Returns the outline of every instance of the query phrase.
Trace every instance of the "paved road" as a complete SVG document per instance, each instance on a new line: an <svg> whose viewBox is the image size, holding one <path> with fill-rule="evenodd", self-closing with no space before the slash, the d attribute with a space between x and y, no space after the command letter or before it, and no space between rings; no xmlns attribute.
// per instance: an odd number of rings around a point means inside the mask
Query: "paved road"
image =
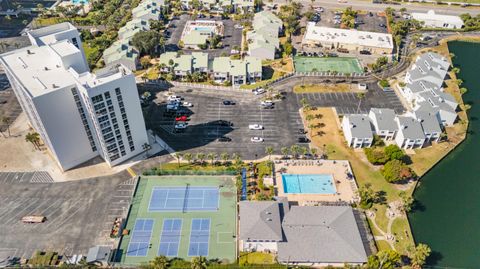
<svg viewBox="0 0 480 269"><path fill-rule="evenodd" d="M472 7L467 8L463 8L458 6L438 5L431 5L423 4L423 5L412 3L401 3L400 5L378 4L374 4L370 1L360 0L350 0L346 3L340 3L333 0L328 0L330 1L315 2L313 6L320 6L329 9L352 7L355 9L372 11L373 12L384 11L386 7L391 7L397 10L403 7L407 8L407 12L422 12L424 13L432 9L436 12L440 14L455 15L459 15L465 13L469 13L475 15L480 13L480 8ZM301 3L305 6L309 6L312 4L311 0L295 0ZM281 4L285 4L285 0L273 0L274 3Z"/></svg>

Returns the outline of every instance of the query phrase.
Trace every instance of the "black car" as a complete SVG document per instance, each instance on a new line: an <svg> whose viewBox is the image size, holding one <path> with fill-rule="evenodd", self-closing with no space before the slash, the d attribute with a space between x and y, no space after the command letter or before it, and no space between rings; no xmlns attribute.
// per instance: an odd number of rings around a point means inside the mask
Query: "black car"
<svg viewBox="0 0 480 269"><path fill-rule="evenodd" d="M235 105L235 102L230 100L224 100L223 103L225 105Z"/></svg>
<svg viewBox="0 0 480 269"><path fill-rule="evenodd" d="M298 132L300 134L306 134L307 132L303 129L299 129Z"/></svg>
<svg viewBox="0 0 480 269"><path fill-rule="evenodd" d="M231 138L227 137L221 137L216 140L219 142L230 142L233 140Z"/></svg>
<svg viewBox="0 0 480 269"><path fill-rule="evenodd" d="M309 143L310 141L308 138L304 137L299 137L298 140L299 143Z"/></svg>
<svg viewBox="0 0 480 269"><path fill-rule="evenodd" d="M338 57L338 54L334 53L328 53L328 55L327 53L328 57Z"/></svg>
<svg viewBox="0 0 480 269"><path fill-rule="evenodd" d="M363 55L371 55L371 52L367 50L361 50L359 53Z"/></svg>

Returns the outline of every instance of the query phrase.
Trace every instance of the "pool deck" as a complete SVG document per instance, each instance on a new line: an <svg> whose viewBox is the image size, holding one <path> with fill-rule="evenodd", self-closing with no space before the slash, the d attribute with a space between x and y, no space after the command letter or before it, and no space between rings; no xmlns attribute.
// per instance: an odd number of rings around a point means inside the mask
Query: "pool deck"
<svg viewBox="0 0 480 269"><path fill-rule="evenodd" d="M320 202L354 202L358 200L356 192L358 188L354 178L350 179L348 178L347 173L353 174L348 161L344 160L289 160L285 161L275 161L275 182L278 194L281 197L287 197L289 201L293 201L298 202L299 205L312 205L317 204ZM287 174L330 174L333 178L337 192L336 194L300 194L284 193L284 189L282 177L282 170Z"/></svg>

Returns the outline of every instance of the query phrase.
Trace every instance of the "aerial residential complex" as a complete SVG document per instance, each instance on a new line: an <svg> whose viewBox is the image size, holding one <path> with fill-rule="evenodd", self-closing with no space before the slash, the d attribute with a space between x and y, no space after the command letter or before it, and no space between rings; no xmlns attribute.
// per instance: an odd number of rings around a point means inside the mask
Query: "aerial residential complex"
<svg viewBox="0 0 480 269"><path fill-rule="evenodd" d="M395 115L392 110L372 108L368 116L359 114L347 115L343 116L342 127L345 138L349 146L356 148L371 146L371 139L375 134L386 140L394 140L399 147L407 149L423 147L428 142L437 142L442 132L442 127L453 125L458 117L456 110L459 104L451 94L445 92L442 87L449 68L451 64L442 56L431 51L420 55L405 76L405 86L398 89L411 106L411 110L403 115Z"/></svg>
<svg viewBox="0 0 480 269"><path fill-rule="evenodd" d="M176 52L166 52L161 55L159 59L159 63L161 67L161 71L165 73L172 72L179 78L183 78L195 72L210 76L216 83L223 83L227 82L235 86L254 82L260 80L262 76L262 65L259 59L252 57L246 57L242 60L233 60L228 57L218 57L209 60L207 53L199 52L194 52L190 55L180 55Z"/></svg>
<svg viewBox="0 0 480 269"><path fill-rule="evenodd" d="M309 22L302 41L302 46L313 47L318 47L326 49L344 49L355 52L366 51L371 53L380 55L385 54L392 54L394 46L393 40L391 34L344 29L333 28L320 26L316 26L314 22Z"/></svg>
<svg viewBox="0 0 480 269"><path fill-rule="evenodd" d="M12 87L32 127L39 133L42 140L48 148L63 171L77 166L97 156L101 156L110 166L118 164L144 151L143 146L148 140L134 77L130 70L122 65L115 65L93 73L89 72L78 31L70 23L63 23L28 32L32 45L28 47L1 55L0 59Z"/></svg>
<svg viewBox="0 0 480 269"><path fill-rule="evenodd" d="M281 20L270 11L262 11L255 14L252 24L253 26L253 30L246 33L246 38L248 41L248 54L253 57L256 57L263 60L271 60L275 58L277 50L280 48L280 43L278 37L283 28L283 24Z"/></svg>
<svg viewBox="0 0 480 269"><path fill-rule="evenodd" d="M279 199L275 201L240 201L239 226L240 251L260 251L277 253L279 263L315 266L342 266L346 263L353 265L360 265L366 262L367 256L355 218L353 209L349 206L290 206L287 199Z"/></svg>
<svg viewBox="0 0 480 269"><path fill-rule="evenodd" d="M159 20L162 15L162 11L164 4L164 0L143 0L137 7L132 10L132 20L126 23L126 25L119 29L118 36L118 40L113 43L109 48L104 51L103 56L106 65L116 64L118 63L123 65L134 71L139 67L139 51L131 43L133 36L138 32L151 30L149 20Z"/></svg>

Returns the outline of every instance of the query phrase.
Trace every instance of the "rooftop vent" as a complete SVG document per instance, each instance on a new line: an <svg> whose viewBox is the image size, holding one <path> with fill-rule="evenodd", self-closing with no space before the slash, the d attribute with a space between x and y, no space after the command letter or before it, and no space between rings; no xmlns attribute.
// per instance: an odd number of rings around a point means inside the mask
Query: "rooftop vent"
<svg viewBox="0 0 480 269"><path fill-rule="evenodd" d="M265 219L268 221L272 221L272 219L270 218Z"/></svg>
<svg viewBox="0 0 480 269"><path fill-rule="evenodd" d="M29 54L35 54L29 49L27 49L27 54L31 55Z"/></svg>
<svg viewBox="0 0 480 269"><path fill-rule="evenodd" d="M48 71L49 69L46 65L44 68L45 71Z"/></svg>

